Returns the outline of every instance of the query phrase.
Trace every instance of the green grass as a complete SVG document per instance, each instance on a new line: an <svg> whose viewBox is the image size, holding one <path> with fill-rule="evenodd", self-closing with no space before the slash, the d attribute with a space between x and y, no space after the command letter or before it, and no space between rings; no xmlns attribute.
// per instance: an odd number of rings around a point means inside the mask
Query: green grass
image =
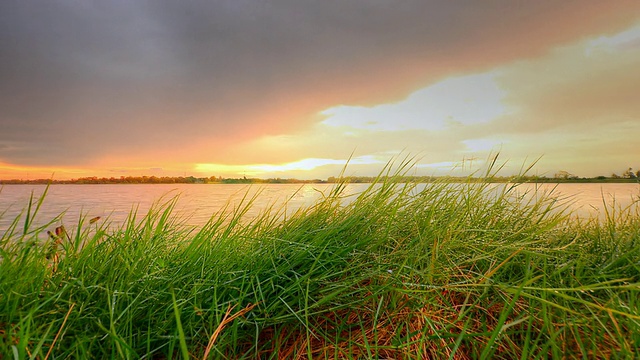
<svg viewBox="0 0 640 360"><path fill-rule="evenodd" d="M161 201L139 221L134 212L120 228L80 219L69 236L44 239L42 233L55 227L59 219L38 228L33 225L43 198L32 199L0 241L0 358L64 359L71 358L324 359L388 358L392 359L539 358L634 358L640 339L640 220L637 203L626 209L609 209L607 219L577 219L560 209L564 205L550 194L517 195L517 187L471 181L467 184L433 183L419 191L416 185L394 182L410 164L401 162L399 170L389 171L357 198L346 201L342 183L313 206L284 217L284 209L271 209L252 219L243 216L256 200L247 197L239 208L222 210L203 226L193 230L172 213L176 200Z"/></svg>

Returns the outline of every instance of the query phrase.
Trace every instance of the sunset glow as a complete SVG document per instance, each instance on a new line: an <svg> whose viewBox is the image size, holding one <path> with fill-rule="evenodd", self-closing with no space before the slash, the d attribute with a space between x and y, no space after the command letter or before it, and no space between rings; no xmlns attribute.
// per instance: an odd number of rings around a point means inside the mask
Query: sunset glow
<svg viewBox="0 0 640 360"><path fill-rule="evenodd" d="M320 167L331 165L344 166L348 164L353 165L371 165L380 164L383 162L370 156L351 159L327 159L309 158L294 162L282 164L257 164L235 165L213 164L196 164L195 170L199 173L243 174L251 176L260 176L266 174L286 173L300 171L310 171L315 170Z"/></svg>
<svg viewBox="0 0 640 360"><path fill-rule="evenodd" d="M324 178L338 175L347 163L350 175L375 176L391 158L409 155L416 157L415 173L424 175L475 172L492 153L499 152L506 165L503 173L517 173L524 162L540 158L535 171L548 175L563 170L582 176L607 175L640 165L637 151L640 116L640 1L566 3L559 7L558 2L505 3L490 10L487 4L457 4L433 1L391 8L358 1L333 8L326 4L293 2L237 5L231 2L181 5L160 1L149 4L109 3L94 5L75 3L47 3L46 8L23 2L3 2L0 6L0 38L6 51L0 61L0 179L71 178L86 176L118 177L127 175Z"/></svg>

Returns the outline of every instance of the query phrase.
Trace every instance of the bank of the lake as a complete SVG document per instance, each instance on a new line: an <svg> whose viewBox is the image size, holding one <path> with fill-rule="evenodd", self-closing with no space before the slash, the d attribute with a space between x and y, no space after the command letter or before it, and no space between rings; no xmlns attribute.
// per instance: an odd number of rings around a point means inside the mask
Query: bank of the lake
<svg viewBox="0 0 640 360"><path fill-rule="evenodd" d="M130 215L120 227L110 228L101 220L91 224L88 216L73 233L66 234L57 222L42 224L32 221L43 205L37 199L2 232L0 270L0 352L20 358L267 358L562 358L634 358L640 339L640 217L637 199L599 219L569 216L559 208L568 202L541 191L534 194L509 184L492 188L487 183L414 185L395 183L392 178L360 189L357 199L346 183L328 188L308 203L296 208L266 207L248 217L257 198L241 192L229 211L220 211L199 227L186 226L182 215L175 216L176 199L168 198L141 216ZM53 232L48 239L41 236L46 230Z"/></svg>

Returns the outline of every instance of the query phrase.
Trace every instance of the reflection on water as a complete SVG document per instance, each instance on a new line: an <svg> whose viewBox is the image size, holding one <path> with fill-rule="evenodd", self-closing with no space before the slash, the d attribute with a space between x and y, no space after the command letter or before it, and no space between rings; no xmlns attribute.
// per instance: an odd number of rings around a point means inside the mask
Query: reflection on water
<svg viewBox="0 0 640 360"><path fill-rule="evenodd" d="M68 225L73 225L82 214L90 218L96 216L109 219L115 224L121 223L136 206L139 216L146 214L154 202L160 199L168 200L175 196L179 196L175 212L186 217L188 224L197 225L203 224L214 214L223 210L227 206L229 210L240 205L244 201L254 200L246 216L252 217L271 206L275 209L281 209L286 203L286 212L290 213L301 207L310 206L333 188L333 184L308 184L304 185L290 184L255 185L213 184L159 184L155 185L133 184L118 184L114 185L51 185L36 222L45 223L64 212L63 222ZM603 216L604 203L610 204L614 199L618 205L625 206L640 199L640 185L636 184L524 184L518 185L518 191L551 191L566 202L578 216ZM5 185L0 192L0 233L4 232L17 215L26 208L31 192L37 199L43 192L46 186L38 185ZM365 190L368 184L353 184L346 187L346 194L354 194Z"/></svg>

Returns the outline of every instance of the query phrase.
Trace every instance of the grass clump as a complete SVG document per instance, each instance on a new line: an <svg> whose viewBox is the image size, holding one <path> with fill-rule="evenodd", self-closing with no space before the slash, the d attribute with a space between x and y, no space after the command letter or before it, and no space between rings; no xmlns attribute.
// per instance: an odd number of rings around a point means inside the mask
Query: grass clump
<svg viewBox="0 0 640 360"><path fill-rule="evenodd" d="M252 219L244 217L255 199L246 198L241 206L216 213L205 225L195 229L185 226L173 213L175 198L158 204L139 221L133 212L127 222L115 229L102 222L91 224L81 217L72 234L61 232L44 240L41 234L57 221L35 228L32 221L43 199L33 200L0 240L0 353L9 358L57 359L66 358L356 359L365 358L399 359L536 358L634 358L640 339L640 221L636 206L614 212L604 220L571 218L550 194L518 194L516 186L473 180L462 184L435 183L422 186L396 182L393 173L387 173L356 198L345 199L345 183L339 184L316 204L285 216L284 210L271 209ZM409 165L402 163L398 175Z"/></svg>

